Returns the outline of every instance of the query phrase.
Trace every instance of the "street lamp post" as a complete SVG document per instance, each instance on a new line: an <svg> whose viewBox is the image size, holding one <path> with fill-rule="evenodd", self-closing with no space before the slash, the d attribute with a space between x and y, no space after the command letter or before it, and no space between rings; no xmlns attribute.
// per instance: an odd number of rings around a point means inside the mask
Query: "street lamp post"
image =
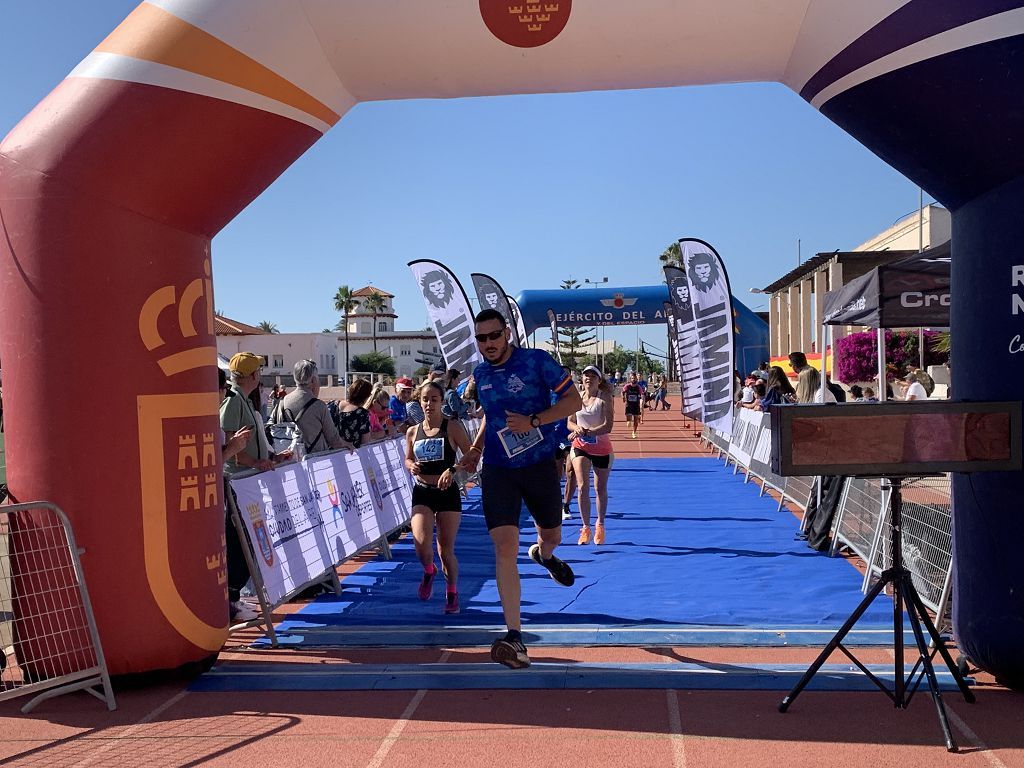
<svg viewBox="0 0 1024 768"><path fill-rule="evenodd" d="M598 351L595 355L595 360L597 363L597 367L603 371L603 366L601 365L600 358L601 349L603 349L605 342L605 330L603 325L601 328L601 340L598 346ZM609 279L606 275L599 280L592 280L589 278L585 278L583 282L587 285L590 285L596 288L600 285L607 284Z"/></svg>

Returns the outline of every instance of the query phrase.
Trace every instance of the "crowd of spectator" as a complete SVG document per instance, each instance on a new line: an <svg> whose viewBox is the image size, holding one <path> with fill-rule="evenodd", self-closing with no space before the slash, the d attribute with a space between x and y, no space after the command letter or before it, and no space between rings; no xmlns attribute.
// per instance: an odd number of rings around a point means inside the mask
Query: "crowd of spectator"
<svg viewBox="0 0 1024 768"><path fill-rule="evenodd" d="M854 384L847 390L826 376L822 388L821 373L809 364L804 353L796 351L788 355L790 366L796 378L795 387L783 368L763 362L745 378L735 371L735 400L737 407L766 412L771 405L814 403L879 402L875 389ZM931 396L935 386L931 376L920 368L910 367L904 377L897 382L901 401L924 400ZM886 399L895 399L892 385L886 383Z"/></svg>

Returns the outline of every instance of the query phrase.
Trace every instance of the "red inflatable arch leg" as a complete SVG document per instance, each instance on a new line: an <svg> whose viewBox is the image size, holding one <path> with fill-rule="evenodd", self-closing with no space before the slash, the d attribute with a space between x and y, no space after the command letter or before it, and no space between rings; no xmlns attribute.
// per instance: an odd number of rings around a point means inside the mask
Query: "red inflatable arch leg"
<svg viewBox="0 0 1024 768"><path fill-rule="evenodd" d="M70 77L21 123L0 147L0 214L4 237L0 249L0 356L3 360L10 485L19 500L50 499L70 514L79 543L88 551L84 563L107 660L113 674L172 668L216 654L227 634L223 509L210 246L210 238L322 135L316 127L262 109L174 89L112 79ZM224 66L222 77L269 83L267 90L319 113L307 122L337 121L338 115L196 29L170 19L177 43L206 44L209 67ZM168 56L148 27L165 12L145 5L99 48L145 54L137 35L149 30L153 57Z"/></svg>

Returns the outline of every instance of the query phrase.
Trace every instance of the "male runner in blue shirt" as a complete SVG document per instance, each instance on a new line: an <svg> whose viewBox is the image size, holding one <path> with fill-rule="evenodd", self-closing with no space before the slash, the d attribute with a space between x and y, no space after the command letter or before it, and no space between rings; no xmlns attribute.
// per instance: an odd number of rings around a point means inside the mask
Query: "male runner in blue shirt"
<svg viewBox="0 0 1024 768"><path fill-rule="evenodd" d="M514 669L527 667L531 663L521 636L521 589L517 561L519 550L521 509L524 502L535 522L539 539L528 549L530 558L547 569L557 583L570 587L576 580L571 568L552 553L561 540L561 492L556 460L555 424L581 409L581 398L570 376L546 351L512 346L510 342L510 331L503 316L494 309L485 309L475 317L476 339L484 361L474 369L478 400L484 412L484 422L461 466L469 472L475 471L478 459L483 456L481 479L483 512L495 549L497 583L508 633L491 644L491 659ZM552 406L552 392L559 397Z"/></svg>

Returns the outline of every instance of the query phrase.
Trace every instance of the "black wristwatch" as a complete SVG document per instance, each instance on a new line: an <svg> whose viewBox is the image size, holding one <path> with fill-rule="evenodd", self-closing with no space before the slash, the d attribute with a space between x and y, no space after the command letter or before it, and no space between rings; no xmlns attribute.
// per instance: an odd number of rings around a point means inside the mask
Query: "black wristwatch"
<svg viewBox="0 0 1024 768"><path fill-rule="evenodd" d="M539 428L541 425L540 417L536 414L532 414L530 418L530 423L531 427L535 428Z"/></svg>

